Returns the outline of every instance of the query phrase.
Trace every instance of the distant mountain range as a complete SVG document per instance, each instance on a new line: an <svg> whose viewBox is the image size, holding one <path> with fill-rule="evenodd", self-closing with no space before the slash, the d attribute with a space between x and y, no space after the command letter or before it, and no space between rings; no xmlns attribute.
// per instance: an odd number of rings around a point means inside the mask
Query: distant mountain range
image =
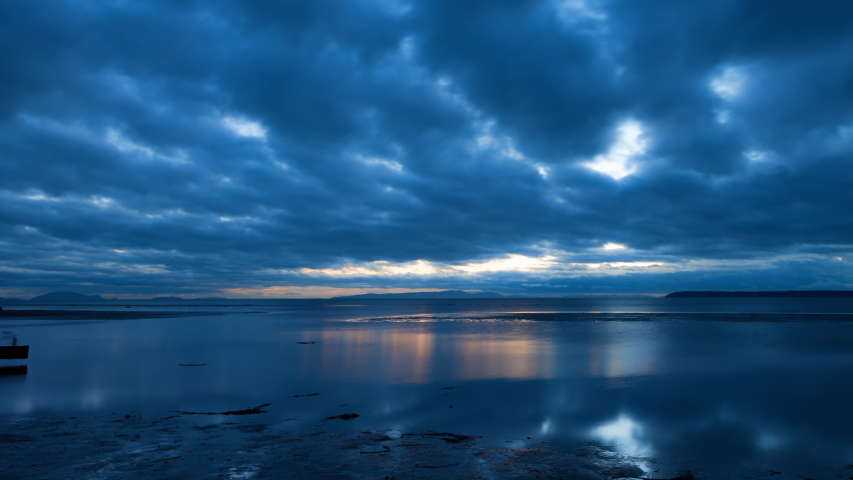
<svg viewBox="0 0 853 480"><path fill-rule="evenodd" d="M104 299L99 295L85 295L73 292L53 292L35 297L30 300L35 301L103 301Z"/></svg>
<svg viewBox="0 0 853 480"><path fill-rule="evenodd" d="M853 290L796 290L794 291L681 291L668 294L663 298L817 298L853 298ZM485 292L471 293L460 290L444 290L446 291L426 292L389 293L382 294L374 293L333 297L335 299L472 299L529 298L522 295L504 295L493 292ZM116 299L105 299L98 295L86 295L73 292L62 291L49 293L35 297L29 300L35 302L102 302ZM227 297L206 297L186 299L178 296L164 296L147 299L151 301L166 301L227 300ZM26 300L14 298L0 298L0 302L11 302L18 303Z"/></svg>
<svg viewBox="0 0 853 480"><path fill-rule="evenodd" d="M413 299L422 299L426 298L435 299L465 299L488 298L508 298L503 295L492 292L469 293L461 290L447 290L435 292L416 292L379 294L373 293L356 295L332 297L336 299L386 299L390 298Z"/></svg>
<svg viewBox="0 0 853 480"><path fill-rule="evenodd" d="M531 298L524 295L504 295L493 292L487 292L471 293L459 290L446 290L435 292L416 292L381 294L368 294L333 297L335 299L435 299L504 299ZM37 296L31 299L9 298L0 298L0 302L18 303L39 302L78 302L83 303L116 301L116 298L104 298L99 295L86 295L74 292L60 291ZM189 301L223 301L229 299L225 297L211 297L185 298L177 296L161 296L148 299L136 299L132 301L153 301L166 302Z"/></svg>
<svg viewBox="0 0 853 480"><path fill-rule="evenodd" d="M91 302L112 301L117 299L107 299L103 298L99 295L86 295L73 292L62 291L60 292L53 292L35 297L29 300L35 302ZM137 299L140 301L161 301L208 300L227 300L227 297L207 297L188 299L176 296L164 296L147 299ZM20 299L4 298L0 298L0 301L4 301L21 302L26 300Z"/></svg>
<svg viewBox="0 0 853 480"><path fill-rule="evenodd" d="M694 291L681 291L668 294L663 298L723 298L727 297L746 298L757 298L761 297L776 298L836 298L853 297L853 291L821 290L798 290L796 291Z"/></svg>
<svg viewBox="0 0 853 480"><path fill-rule="evenodd" d="M227 300L227 297L203 297L186 299L186 298L175 296L165 296L161 297L156 297L149 299L155 301L182 301L203 300Z"/></svg>

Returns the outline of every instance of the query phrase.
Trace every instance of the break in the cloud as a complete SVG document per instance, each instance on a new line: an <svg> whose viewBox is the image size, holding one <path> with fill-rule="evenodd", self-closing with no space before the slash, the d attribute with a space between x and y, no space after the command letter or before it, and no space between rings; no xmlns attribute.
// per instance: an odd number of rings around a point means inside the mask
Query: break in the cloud
<svg viewBox="0 0 853 480"><path fill-rule="evenodd" d="M544 295L629 292L658 293L681 289L848 288L853 282L849 266L853 225L844 208L853 201L853 62L853 4L844 1L724 0L712 2L597 0L526 1L374 0L291 2L42 1L0 2L0 40L4 65L0 93L0 293L9 297L59 288L110 294L326 295L336 289L475 289Z"/></svg>

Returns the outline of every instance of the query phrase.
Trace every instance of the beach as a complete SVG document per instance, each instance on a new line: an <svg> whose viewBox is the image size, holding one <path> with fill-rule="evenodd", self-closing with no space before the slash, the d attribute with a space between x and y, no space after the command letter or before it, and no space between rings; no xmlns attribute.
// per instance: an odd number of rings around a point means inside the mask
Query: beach
<svg viewBox="0 0 853 480"><path fill-rule="evenodd" d="M0 326L31 347L26 374L0 376L0 474L5 478L316 478L688 478L799 478L830 478L846 474L851 446L847 380L853 369L853 327L846 302L718 303L682 304L659 300L586 303L574 301L383 301L354 303L350 301L239 303L208 305L63 306L13 307L19 310L51 310L49 314L4 311Z"/></svg>

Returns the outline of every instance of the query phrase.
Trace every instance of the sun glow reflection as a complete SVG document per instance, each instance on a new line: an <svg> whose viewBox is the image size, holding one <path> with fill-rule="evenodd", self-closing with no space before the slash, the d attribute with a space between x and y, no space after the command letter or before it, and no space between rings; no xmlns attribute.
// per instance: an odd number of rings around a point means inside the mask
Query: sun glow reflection
<svg viewBox="0 0 853 480"><path fill-rule="evenodd" d="M546 341L495 335L476 335L448 336L434 333L431 327L412 329L408 327L378 331L369 329L326 330L304 337L304 341L320 341L317 349L305 349L306 355L319 355L317 362L306 360L303 364L307 365L318 362L321 366L321 375L327 378L344 381L369 379L373 381L388 383L419 384L439 380L519 379L550 378L555 376L556 364L554 346Z"/></svg>
<svg viewBox="0 0 853 480"><path fill-rule="evenodd" d="M321 370L325 376L341 376L351 379L367 378L378 379L391 383L428 383L432 377L434 351L436 338L434 333L429 331L416 331L394 330L377 332L372 330L327 330L322 333L322 344L335 347L322 349Z"/></svg>
<svg viewBox="0 0 853 480"><path fill-rule="evenodd" d="M461 380L469 380L495 378L527 379L532 378L550 378L554 376L555 364L553 354L549 345L543 345L538 341L523 339L505 339L492 336L474 335L464 335L460 340L457 346L458 363L457 378Z"/></svg>

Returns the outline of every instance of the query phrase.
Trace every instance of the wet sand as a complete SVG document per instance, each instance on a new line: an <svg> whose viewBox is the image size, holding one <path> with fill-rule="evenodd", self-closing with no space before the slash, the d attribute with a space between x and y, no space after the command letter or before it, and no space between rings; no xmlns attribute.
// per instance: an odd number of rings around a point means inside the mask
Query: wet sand
<svg viewBox="0 0 853 480"><path fill-rule="evenodd" d="M259 478L403 479L410 478L451 479L577 479L586 480L623 479L654 479L683 480L737 478L788 480L809 480L809 477L793 476L758 465L743 465L735 469L703 469L690 471L691 462L662 462L646 457L632 457L615 453L611 447L589 444L569 449L543 441L526 443L523 437L515 440L526 445L518 449L509 440L506 447L491 448L478 446L479 437L456 433L403 429L361 430L356 423L338 420L294 419L265 423L262 415L216 416L201 422L184 414L170 412L160 417L113 413L96 416L2 416L0 422L0 477L7 479L48 478L179 478L183 479L226 478L236 479ZM844 465L833 471L835 477L846 478L853 474L853 465ZM656 472L678 472L665 476Z"/></svg>
<svg viewBox="0 0 853 480"><path fill-rule="evenodd" d="M445 432L414 431L409 429L368 431L360 430L354 421L341 430L341 420L316 420L305 426L305 419L286 420L270 424L264 423L261 415L240 418L223 416L203 422L175 413L158 417L114 414L97 417L33 417L3 416L0 423L0 477L7 479L42 478L319 478L454 478L475 479L498 478L575 478L579 479L648 478L630 459L601 447L589 445L563 453L546 442L533 443L526 448L480 448L477 437Z"/></svg>
<svg viewBox="0 0 853 480"><path fill-rule="evenodd" d="M379 316L373 312L333 321L326 310L311 316L244 315L252 312L118 310L4 310L0 314L22 339L40 347L30 359L30 373L5 377L6 414L0 416L0 478L463 478L474 479L523 478L770 479L849 478L853 469L844 453L818 457L813 450L845 446L846 435L833 436L846 417L826 421L820 413L845 412L843 381L846 375L850 314L657 314L658 320L713 320L708 322L652 321L656 314L563 313L505 313ZM780 455L745 443L764 431L778 432ZM588 434L622 426L628 436ZM805 466L786 464L781 457L810 459ZM821 392L818 410L809 401L812 391ZM718 419L719 405L730 406L729 417ZM558 426L557 434L545 430L543 419ZM765 362L786 375L767 374ZM153 319L145 322L108 322L123 319Z"/></svg>

